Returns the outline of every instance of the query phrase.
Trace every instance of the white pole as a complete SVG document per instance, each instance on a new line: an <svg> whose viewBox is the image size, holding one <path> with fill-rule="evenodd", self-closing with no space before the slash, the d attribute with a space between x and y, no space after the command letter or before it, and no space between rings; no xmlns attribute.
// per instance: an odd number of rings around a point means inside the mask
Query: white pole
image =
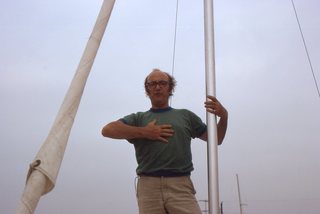
<svg viewBox="0 0 320 214"><path fill-rule="evenodd" d="M243 213L242 206L243 205L241 200L240 187L239 178L237 173L236 175L237 180L238 194L239 206L240 210L240 214L242 214Z"/></svg>
<svg viewBox="0 0 320 214"><path fill-rule="evenodd" d="M115 0L104 0L94 27L75 74L51 129L45 142L44 142L30 167L25 188L16 210L16 214L33 214L41 196L49 192L54 188L65 150L69 136L85 86L89 74L91 69L100 44L115 2Z"/></svg>
<svg viewBox="0 0 320 214"><path fill-rule="evenodd" d="M207 113L208 139L208 146L207 150L208 162L208 188L209 210L209 214L220 214L219 203L219 198L218 165L218 160L217 145L218 147L217 133L216 116L210 113ZM213 4L213 0L204 0L204 17L205 39L205 59L206 81L206 94L209 95L215 96L215 66L214 43L214 33Z"/></svg>

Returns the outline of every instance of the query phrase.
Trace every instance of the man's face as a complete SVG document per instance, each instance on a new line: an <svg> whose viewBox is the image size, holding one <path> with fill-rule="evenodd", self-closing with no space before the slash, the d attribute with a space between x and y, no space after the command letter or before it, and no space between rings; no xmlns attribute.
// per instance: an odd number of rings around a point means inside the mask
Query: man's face
<svg viewBox="0 0 320 214"><path fill-rule="evenodd" d="M168 107L168 100L170 96L169 84L169 80L168 76L164 73L160 71L154 71L148 76L147 81L147 87L149 91L148 95L151 101L153 109L154 108L164 108Z"/></svg>

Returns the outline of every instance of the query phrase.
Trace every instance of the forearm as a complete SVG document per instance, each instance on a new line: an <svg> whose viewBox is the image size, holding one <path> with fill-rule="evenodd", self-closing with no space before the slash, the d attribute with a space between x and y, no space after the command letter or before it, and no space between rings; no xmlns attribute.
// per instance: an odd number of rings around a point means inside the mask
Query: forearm
<svg viewBox="0 0 320 214"><path fill-rule="evenodd" d="M143 127L136 127L127 125L120 121L114 121L104 126L101 132L104 137L107 137L115 139L125 139L130 140L128 139L142 138L143 136Z"/></svg>
<svg viewBox="0 0 320 214"><path fill-rule="evenodd" d="M205 107L209 113L210 113L214 114L220 118L218 123L217 126L217 131L218 145L222 144L224 138L226 133L228 122L228 112L220 102L213 96L207 96L208 99L205 102ZM200 139L204 139L207 140L207 134Z"/></svg>
<svg viewBox="0 0 320 214"><path fill-rule="evenodd" d="M225 136L227 130L228 122L228 114L227 114L223 117L221 117L217 125L217 133L218 141L218 145L221 145Z"/></svg>
<svg viewBox="0 0 320 214"><path fill-rule="evenodd" d="M221 145L225 136L227 128L228 122L228 117L226 114L225 117L221 118L220 119L217 125L217 140L218 140L217 144L220 145ZM206 131L203 135L199 137L201 139L205 141L208 141L208 132Z"/></svg>

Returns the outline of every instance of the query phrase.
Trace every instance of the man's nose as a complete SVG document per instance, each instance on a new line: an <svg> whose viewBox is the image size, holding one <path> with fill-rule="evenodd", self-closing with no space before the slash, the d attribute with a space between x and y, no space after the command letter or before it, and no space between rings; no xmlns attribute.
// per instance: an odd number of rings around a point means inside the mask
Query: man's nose
<svg viewBox="0 0 320 214"><path fill-rule="evenodd" d="M157 83L155 88L158 89L162 88L161 87L159 83Z"/></svg>

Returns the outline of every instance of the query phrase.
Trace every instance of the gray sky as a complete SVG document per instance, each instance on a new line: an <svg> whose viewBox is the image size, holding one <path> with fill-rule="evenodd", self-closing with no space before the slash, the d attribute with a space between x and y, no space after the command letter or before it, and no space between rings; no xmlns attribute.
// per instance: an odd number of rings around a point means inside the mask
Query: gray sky
<svg viewBox="0 0 320 214"><path fill-rule="evenodd" d="M229 129L223 145L219 147L219 165L220 199L224 204L226 214L238 213L236 174L239 174L242 200L246 205L243 210L249 214L316 214L320 209L320 145L320 102L290 0L228 0L215 2L215 21L217 96L229 111ZM130 113L149 109L150 103L144 93L143 84L144 77L155 67L171 72L176 1L171 0L117 0L110 21L86 86L65 154L55 189L41 199L36 212L49 214L92 213L137 213L134 185L136 163L133 146L124 141L103 138L99 133L103 125ZM12 213L23 191L28 167L48 134L80 59L103 1L21 0L17 1L2 1L0 9L0 96L1 102L0 121L1 159L0 206L3 213ZM179 83L172 101L172 107L190 109L205 120L203 104L205 96L203 22L203 1L185 0L180 1L177 34L175 69L174 75ZM320 83L320 0L295 0L297 10L317 79ZM197 190L197 199L207 199L206 144L196 139L192 144L195 169L192 176Z"/></svg>

